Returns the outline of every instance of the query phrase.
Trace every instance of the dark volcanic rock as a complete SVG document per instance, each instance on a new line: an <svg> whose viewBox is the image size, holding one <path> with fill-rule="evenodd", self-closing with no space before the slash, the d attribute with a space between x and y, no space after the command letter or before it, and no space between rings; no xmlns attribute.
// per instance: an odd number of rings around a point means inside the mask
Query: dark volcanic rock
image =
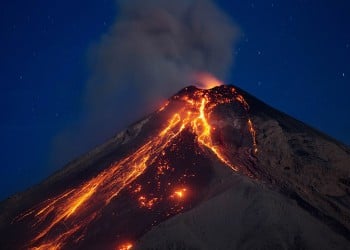
<svg viewBox="0 0 350 250"><path fill-rule="evenodd" d="M136 249L252 249L349 249L349 242L342 236L330 229L327 225L299 206L297 202L285 197L277 191L266 187L245 177L234 175L224 179L223 182L230 182L229 187L224 191L186 213L174 217L156 227L146 234L139 242Z"/></svg>
<svg viewBox="0 0 350 250"><path fill-rule="evenodd" d="M222 182L229 181L232 185L226 184L229 188L189 212L177 216L159 225L146 234L140 241L137 249L319 249L350 249L350 151L348 147L324 134L272 108L239 89L250 106L250 114L256 129L257 135L258 152L256 156L256 163L251 170L259 181L249 180L245 177L234 175L224 178Z"/></svg>
<svg viewBox="0 0 350 250"><path fill-rule="evenodd" d="M231 86L222 86L209 90L199 90L194 87L185 88L170 99L167 106L133 125L104 144L69 164L40 184L22 193L17 194L0 203L0 249L23 249L41 245L45 249L54 248L46 243L68 231L84 220L89 220L86 226L77 229L77 234L67 238L59 248L66 249L114 249L125 241L132 241L136 249L350 249L350 151L348 147L304 124L272 108L241 90L234 91ZM124 159L129 159L115 171L126 178L124 187L111 201L105 203L101 198L110 190L105 187L119 175L93 186L94 196L81 211L82 215L73 220L63 217L62 222L50 229L48 234L36 241L31 241L39 232L50 225L50 221L55 215L53 210L41 222L32 213L20 220L18 216L33 209L39 211L41 205L70 190L73 194L81 187ZM197 134L188 128L176 134L180 126L168 131L172 140L167 144L161 144L161 131L175 113L194 100L199 102L205 97L209 101L207 109L211 108L210 117L213 144L222 152L221 156L233 166L228 166L209 148L201 145ZM127 182L135 160L127 157L150 142L162 148L148 148L149 156L145 161L147 167L138 177ZM187 187L186 200L174 200L172 193L179 187ZM253 123L256 133L255 140L249 126L249 118ZM250 107L249 111L239 95L243 95ZM64 208L64 198L56 204ZM255 154L255 142L258 150Z"/></svg>

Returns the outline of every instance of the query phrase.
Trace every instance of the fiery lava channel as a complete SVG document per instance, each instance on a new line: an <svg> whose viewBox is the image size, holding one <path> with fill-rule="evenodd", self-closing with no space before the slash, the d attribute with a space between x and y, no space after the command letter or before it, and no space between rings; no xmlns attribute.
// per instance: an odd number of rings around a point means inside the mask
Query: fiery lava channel
<svg viewBox="0 0 350 250"><path fill-rule="evenodd" d="M222 162L233 170L238 171L237 167L232 163L220 145L216 145L213 139L213 127L210 121L210 116L217 105L239 102L247 111L249 107L242 96L238 94L234 88L224 86L229 89L230 94L223 95L213 89L209 90L196 89L191 95L179 95L174 97L174 101L180 101L184 104L174 112L163 129L155 136L140 147L133 153L108 167L97 175L79 186L66 191L58 196L49 199L21 216L17 220L22 220L29 217L34 218L33 228L36 233L35 237L27 245L32 249L62 249L68 241L78 242L83 239L86 227L100 215L102 211L121 191L127 187L143 173L147 167L153 164L157 159L179 134L185 130L190 130L194 134L199 145L209 150ZM142 195L138 199L140 208L152 209L153 205L157 203L160 198L154 197L149 199ZM183 188L175 191L170 197L180 200L184 198L188 189ZM255 132L252 121L248 118L247 126L252 136L254 151L256 152ZM164 106L158 112L166 112L168 107ZM162 168L158 168L158 175L162 174ZM142 187L137 187L134 192L139 192ZM181 208L175 212L180 212Z"/></svg>

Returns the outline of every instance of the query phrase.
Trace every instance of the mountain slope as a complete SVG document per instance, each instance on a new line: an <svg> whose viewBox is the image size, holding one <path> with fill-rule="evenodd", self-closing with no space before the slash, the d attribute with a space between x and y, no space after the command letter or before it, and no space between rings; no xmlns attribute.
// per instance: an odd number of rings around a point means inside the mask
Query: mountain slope
<svg viewBox="0 0 350 250"><path fill-rule="evenodd" d="M278 191L270 189L239 175L229 176L230 182L229 188L186 213L174 217L154 228L139 240L136 249L263 249L348 249L349 243L345 238L331 230L328 226L308 213L295 202L281 195Z"/></svg>
<svg viewBox="0 0 350 250"><path fill-rule="evenodd" d="M219 183L227 187L216 196L188 212L177 216L157 226L140 239L137 249L350 249L350 227L349 223L350 209L350 152L349 148L326 135L270 107L241 90L240 91L250 106L250 116L256 129L258 150L252 172L257 176L258 181L232 173L223 175Z"/></svg>
<svg viewBox="0 0 350 250"><path fill-rule="evenodd" d="M172 97L164 107L119 134L108 142L69 164L42 183L1 203L0 210L0 245L5 249L31 248L36 249L127 249L132 245L140 249L232 249L281 249L325 249L329 248L346 249L350 244L350 153L349 148L300 122L268 106L243 91L231 86L222 86L207 90L202 90L189 86Z"/></svg>

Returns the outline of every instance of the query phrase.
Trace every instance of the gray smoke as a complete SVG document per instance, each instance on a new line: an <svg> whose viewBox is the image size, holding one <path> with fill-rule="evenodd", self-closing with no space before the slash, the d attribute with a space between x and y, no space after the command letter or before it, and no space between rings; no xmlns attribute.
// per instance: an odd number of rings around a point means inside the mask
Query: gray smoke
<svg viewBox="0 0 350 250"><path fill-rule="evenodd" d="M199 72L208 72L223 80L232 64L233 46L237 36L237 30L228 17L212 2L208 0L178 0L174 1L162 0L125 0L117 2L119 13L115 22L107 33L102 37L101 42L93 48L90 57L90 64L92 75L87 85L85 104L87 117L76 132L59 138L60 144L65 145L60 150L70 150L65 144L65 137L69 137L71 146L72 137L81 137L73 140L78 141L80 145L72 146L72 150L80 149L85 150L113 135L115 132L146 113L151 111L162 101L186 86L193 84L193 74ZM82 152L69 153L70 157Z"/></svg>

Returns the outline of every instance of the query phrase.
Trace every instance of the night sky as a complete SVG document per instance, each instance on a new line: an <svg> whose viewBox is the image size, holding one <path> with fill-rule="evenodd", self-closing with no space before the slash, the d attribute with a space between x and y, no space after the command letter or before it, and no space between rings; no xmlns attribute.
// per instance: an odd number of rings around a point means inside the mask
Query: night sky
<svg viewBox="0 0 350 250"><path fill-rule="evenodd" d="M1 141L0 199L22 190L40 181L60 167L51 163L53 139L63 130L77 123L84 113L81 103L86 82L89 77L88 55L92 45L96 44L114 21L117 11L114 0L98 1L19 1L13 0L0 2L0 67ZM346 0L332 1L316 0L260 1L229 1L220 0L215 1L240 27L242 37L236 48L234 65L230 73L228 82L240 87L272 106L328 134L345 144L350 145L350 117L349 113L350 101L350 2ZM82 145L82 149L87 150L95 145ZM132 99L135 94L130 92L125 98ZM107 138L101 137L99 142L101 143Z"/></svg>

